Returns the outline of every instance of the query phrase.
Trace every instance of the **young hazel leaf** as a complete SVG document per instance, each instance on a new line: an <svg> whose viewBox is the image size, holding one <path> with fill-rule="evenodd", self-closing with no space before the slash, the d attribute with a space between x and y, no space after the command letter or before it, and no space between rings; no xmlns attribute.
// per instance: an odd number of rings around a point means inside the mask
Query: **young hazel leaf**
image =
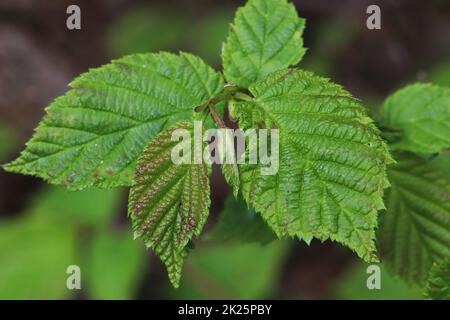
<svg viewBox="0 0 450 320"><path fill-rule="evenodd" d="M196 56L184 53L177 55L166 53L158 54L140 54L128 56L81 75L70 84L73 89L54 101L46 110L47 114L19 158L4 167L8 171L39 176L55 184L61 184L72 189L80 189L94 185L102 187L108 187L130 185L137 159L148 142L164 129L178 121L194 117L194 108L207 102L223 89L223 78Z"/></svg>
<svg viewBox="0 0 450 320"><path fill-rule="evenodd" d="M389 97L382 107L381 111L382 125L397 131L397 139L393 140L391 145L393 149L397 149L421 153L435 153L450 148L450 89L430 84L412 84L398 91Z"/></svg>
<svg viewBox="0 0 450 320"><path fill-rule="evenodd" d="M398 153L394 155L399 163L388 170L388 176L392 186L386 193L385 198L387 211L380 215L380 225L378 231L378 244L381 258L392 272L401 276L409 282L413 281L422 285L426 280L432 264L445 258L450 259L450 181L426 161L412 154L406 153Z"/></svg>
<svg viewBox="0 0 450 320"><path fill-rule="evenodd" d="M346 245L367 261L376 261L374 237L377 224L377 209L383 208L383 190L387 185L385 170L386 165L391 159L386 146L372 122L359 102L339 86L305 71L289 69L275 73L251 86L249 90L255 97L253 101L240 103L237 108L240 125L256 128L279 128L279 171L273 175L262 175L260 170L264 165L240 164L241 188L245 200L257 210L279 236L296 236L308 242L314 237L323 240L330 239Z"/></svg>
<svg viewBox="0 0 450 320"><path fill-rule="evenodd" d="M425 291L425 296L430 299L437 300L450 300L450 260L447 260L441 263L435 263L431 269L427 283Z"/></svg>
<svg viewBox="0 0 450 320"><path fill-rule="evenodd" d="M210 200L210 187L209 183L210 167L204 163L198 164L175 164L171 159L172 149L181 142L171 140L173 131L179 128L192 135L193 127L190 122L181 122L157 136L147 147L138 161L135 176L135 182L130 191L129 206L129 213L132 219L135 236L143 239L147 247L152 248L166 265L171 282L174 286L178 287L184 260L187 255L187 246L194 236L199 236L209 212Z"/></svg>
<svg viewBox="0 0 450 320"><path fill-rule="evenodd" d="M261 79L272 72L284 69L299 62L305 53L302 36L306 20L299 18L295 6L284 0L249 0L246 5L238 10L222 52L222 57L225 77L227 81L245 88L256 81Z"/></svg>

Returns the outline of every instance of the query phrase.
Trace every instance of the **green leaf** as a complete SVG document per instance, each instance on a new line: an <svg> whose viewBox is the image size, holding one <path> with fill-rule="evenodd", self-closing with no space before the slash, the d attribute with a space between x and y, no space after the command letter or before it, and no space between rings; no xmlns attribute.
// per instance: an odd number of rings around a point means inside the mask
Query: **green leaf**
<svg viewBox="0 0 450 320"><path fill-rule="evenodd" d="M145 261L144 249L141 242L134 241L128 232L114 233L101 232L93 238L89 248L85 257L85 264L83 268L86 281L86 286L89 297L93 299L130 299L136 296L142 277Z"/></svg>
<svg viewBox="0 0 450 320"><path fill-rule="evenodd" d="M425 281L433 262L446 258L450 258L450 181L424 160L412 154L404 153L395 154L398 164L388 170L388 176L392 186L386 193L385 198L387 210L384 214L380 215L380 224L378 232L378 241L380 254L382 259L390 270L410 282L416 282L422 285Z"/></svg>
<svg viewBox="0 0 450 320"><path fill-rule="evenodd" d="M270 242L276 239L276 236L273 232L263 220L259 214L257 214L253 208L248 208L242 198L236 199L230 195L226 200L224 208L219 217L218 221L211 231L206 235L205 240L222 241L227 241L243 243L259 242L265 244Z"/></svg>
<svg viewBox="0 0 450 320"><path fill-rule="evenodd" d="M421 153L430 153L441 152L443 149L450 148L450 89L430 84L421 84L417 83L406 87L398 91L389 97L381 108L381 121L383 126L397 131L392 140L391 148Z"/></svg>
<svg viewBox="0 0 450 320"><path fill-rule="evenodd" d="M291 69L275 73L250 87L250 91L255 97L253 101L243 102L238 105L238 114L240 126L257 128L279 128L279 171L273 175L261 175L262 164L253 165L249 164L240 165L241 190L247 203L252 204L279 236L296 236L308 242L314 237L323 241L329 239L339 242L351 248L367 261L376 261L374 238L377 224L377 209L383 208L382 191L387 185L385 174L386 163L392 161L385 144L380 138L377 130L359 102L339 86L305 71Z"/></svg>
<svg viewBox="0 0 450 320"><path fill-rule="evenodd" d="M187 253L187 246L194 236L199 236L209 212L210 198L210 188L209 181L210 167L203 160L201 164L175 164L171 158L172 149L180 142L171 140L172 133L177 129L187 130L192 137L193 125L188 122L181 122L161 134L150 143L138 161L135 177L135 183L130 190L129 213L132 219L135 236L143 239L147 247L154 249L168 269L169 277L174 286L178 287L183 263Z"/></svg>
<svg viewBox="0 0 450 320"><path fill-rule="evenodd" d="M450 300L450 260L446 260L445 262L433 264L429 276L425 291L425 296L430 299L437 300Z"/></svg>
<svg viewBox="0 0 450 320"><path fill-rule="evenodd" d="M157 134L172 124L184 119L192 119L194 115L194 108L207 102L223 88L222 77L197 57L184 53L179 56L167 53L131 55L81 75L71 84L72 90L56 100L47 109L47 114L19 158L4 167L8 171L39 176L55 184L61 184L73 189L80 189L94 185L102 187L124 186L131 184L136 162L146 144Z"/></svg>
<svg viewBox="0 0 450 320"><path fill-rule="evenodd" d="M430 163L433 166L438 170L439 170L443 173L446 178L450 180L450 149L449 151L445 151L433 157Z"/></svg>
<svg viewBox="0 0 450 320"><path fill-rule="evenodd" d="M305 20L299 17L293 4L289 4L286 0L249 0L246 5L238 10L226 42L223 49L222 58L226 80L247 89L251 84L272 72L280 70L296 64L301 60L306 51L303 47L302 35L305 24Z"/></svg>

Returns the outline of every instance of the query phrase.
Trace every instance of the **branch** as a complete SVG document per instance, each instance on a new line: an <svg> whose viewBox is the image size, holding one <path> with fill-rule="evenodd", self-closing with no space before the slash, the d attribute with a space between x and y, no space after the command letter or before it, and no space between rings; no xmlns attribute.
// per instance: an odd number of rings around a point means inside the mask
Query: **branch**
<svg viewBox="0 0 450 320"><path fill-rule="evenodd" d="M226 124L224 122L221 118L214 105L215 104L209 103L208 106L214 121L220 128L227 128Z"/></svg>

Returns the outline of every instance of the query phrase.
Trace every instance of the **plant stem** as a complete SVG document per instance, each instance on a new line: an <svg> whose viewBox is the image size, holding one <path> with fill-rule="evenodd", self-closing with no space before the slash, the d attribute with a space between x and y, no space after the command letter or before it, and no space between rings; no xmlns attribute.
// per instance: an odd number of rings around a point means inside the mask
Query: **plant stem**
<svg viewBox="0 0 450 320"><path fill-rule="evenodd" d="M235 98L242 101L250 101L254 99L250 96L242 92L236 92L234 95Z"/></svg>
<svg viewBox="0 0 450 320"><path fill-rule="evenodd" d="M208 106L211 113L213 119L220 128L227 128L227 127L224 122L221 118L214 105L215 104L209 103Z"/></svg>
<svg viewBox="0 0 450 320"><path fill-rule="evenodd" d="M222 92L211 101L214 104L224 100L228 100L232 97L233 97L235 93L239 90L239 87L238 87L234 85L230 85L226 84Z"/></svg>

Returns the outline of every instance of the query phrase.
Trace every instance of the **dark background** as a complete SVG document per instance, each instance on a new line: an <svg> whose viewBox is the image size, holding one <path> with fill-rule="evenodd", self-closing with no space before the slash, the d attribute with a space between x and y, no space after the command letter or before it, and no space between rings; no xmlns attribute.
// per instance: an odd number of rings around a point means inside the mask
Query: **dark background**
<svg viewBox="0 0 450 320"><path fill-rule="evenodd" d="M9 174L0 169L0 298L284 298L305 299L324 298L418 298L417 290L387 276L387 286L380 293L369 292L365 285L365 267L351 252L336 244L313 241L310 246L298 241L286 241L265 246L199 242L194 256L188 260L181 290L171 289L163 266L151 252L145 252L138 240L133 242L126 210L127 190L104 192L94 190L75 195L50 186L35 178ZM67 84L78 74L128 53L166 50L176 52L180 50L194 52L220 71L220 50L235 10L245 1L187 0L144 1L106 0L102 1L0 0L0 162L4 163L15 158L44 114L44 107L67 90ZM364 102L375 119L380 105L387 95L404 84L415 81L433 81L450 84L450 0L337 1L327 0L294 0L300 15L308 20L304 38L308 53L299 66L331 78L345 87ZM214 225L230 191L217 169L213 176L212 209L206 231ZM65 290L65 269L68 264L82 265L83 290L73 291ZM382 30L366 29L366 7L371 4L379 4L382 14ZM66 7L75 3L81 7L81 30L67 30L66 25ZM41 238L46 233L53 236L48 239Z"/></svg>

